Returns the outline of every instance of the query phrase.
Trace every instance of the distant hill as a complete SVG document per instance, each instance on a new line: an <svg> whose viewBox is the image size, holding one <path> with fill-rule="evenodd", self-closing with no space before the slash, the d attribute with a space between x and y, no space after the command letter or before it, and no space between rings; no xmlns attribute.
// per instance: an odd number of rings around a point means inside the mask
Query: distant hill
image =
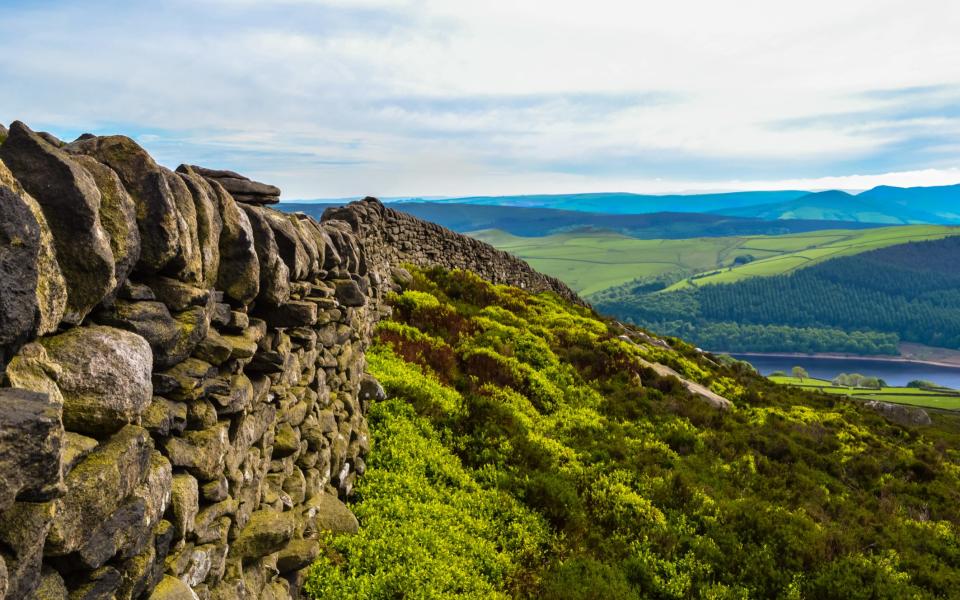
<svg viewBox="0 0 960 600"><path fill-rule="evenodd" d="M594 230L608 231L641 239L678 239L700 237L760 235L780 235L834 228L861 229L881 226L877 224L791 219L771 220L700 213L663 212L632 215L626 215L540 208L432 202L412 203L390 203L393 208L420 218L434 222L461 233L494 229L525 237L539 237L561 233ZM324 203L279 204L282 210L304 212L316 218L320 217L325 209L336 204Z"/></svg>
<svg viewBox="0 0 960 600"><path fill-rule="evenodd" d="M788 201L809 194L808 191L759 191L682 195L648 195L628 193L601 193L492 196L479 196L433 200L429 202L440 204L446 203L557 209L612 214L642 214L668 211L675 212L708 212L720 209L735 208Z"/></svg>
<svg viewBox="0 0 960 600"><path fill-rule="evenodd" d="M762 219L816 219L895 224L917 224L921 223L950 224L960 223L960 185L950 186L906 188L882 186L854 195L836 190L814 193L784 201L743 207L725 207L710 211L715 214Z"/></svg>

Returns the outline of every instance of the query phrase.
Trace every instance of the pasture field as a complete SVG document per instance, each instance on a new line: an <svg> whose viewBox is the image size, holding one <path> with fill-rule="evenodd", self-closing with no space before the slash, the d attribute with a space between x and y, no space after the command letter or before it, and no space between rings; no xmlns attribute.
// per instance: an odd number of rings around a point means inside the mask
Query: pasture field
<svg viewBox="0 0 960 600"><path fill-rule="evenodd" d="M770 380L778 384L787 385L824 393L842 395L863 400L875 400L892 403L947 410L960 410L960 391L948 390L932 390L902 387L884 387L879 389L859 388L850 388L833 386L831 382L819 379L771 376Z"/></svg>
<svg viewBox="0 0 960 600"><path fill-rule="evenodd" d="M519 237L496 230L482 230L469 234L528 261L536 269L559 278L584 296L640 278L670 274L686 278L667 289L710 283L728 283L751 277L777 275L835 258L911 241L930 240L960 234L960 227L921 225L891 227L863 230L832 230L777 236L743 236L656 240L642 240L610 232L567 233L542 237ZM734 259L748 256L754 261L733 267Z"/></svg>

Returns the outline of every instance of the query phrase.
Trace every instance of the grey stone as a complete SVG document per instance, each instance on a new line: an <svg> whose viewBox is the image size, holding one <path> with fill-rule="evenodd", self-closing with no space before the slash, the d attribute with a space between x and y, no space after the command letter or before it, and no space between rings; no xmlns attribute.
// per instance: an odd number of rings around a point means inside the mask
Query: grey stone
<svg viewBox="0 0 960 600"><path fill-rule="evenodd" d="M36 334L42 335L55 331L63 316L67 304L66 284L57 261L53 237L43 213L36 201L28 195L4 163L0 160L0 275L4 283L5 293L0 296L0 362L3 358L3 346L16 346Z"/></svg>
<svg viewBox="0 0 960 600"><path fill-rule="evenodd" d="M229 193L218 184L212 184L215 197L217 211L221 216L222 228L219 240L219 248L220 260L216 280L217 289L223 290L227 297L243 307L253 301L259 293L261 277L261 267L256 250L254 233L249 219L244 211L240 209Z"/></svg>
<svg viewBox="0 0 960 600"><path fill-rule="evenodd" d="M245 527L241 531L231 546L229 555L248 560L266 556L283 549L293 536L296 526L295 517L292 512L279 513L268 510L261 510L253 513Z"/></svg>
<svg viewBox="0 0 960 600"><path fill-rule="evenodd" d="M352 280L342 280L336 282L336 298L343 306L354 307L363 306L366 302L366 297L360 289L357 283Z"/></svg>
<svg viewBox="0 0 960 600"><path fill-rule="evenodd" d="M67 491L60 500L56 518L47 537L45 553L50 556L63 556L81 549L93 531L119 509L127 497L131 495L147 474L151 464L152 442L148 432L141 427L128 425L81 460L67 476L65 480Z"/></svg>
<svg viewBox="0 0 960 600"><path fill-rule="evenodd" d="M81 138L65 147L67 151L92 156L115 171L134 200L141 243L141 253L137 268L145 272L157 272L167 265L180 249L178 215L173 195L159 166L146 152L130 138L123 136Z"/></svg>
<svg viewBox="0 0 960 600"><path fill-rule="evenodd" d="M136 207L133 200L127 192L115 171L90 156L84 155L75 155L74 159L92 176L101 194L101 199L99 215L101 224L109 236L115 264L115 276L118 284L122 284L130 274L140 257L140 236L136 218Z"/></svg>
<svg viewBox="0 0 960 600"><path fill-rule="evenodd" d="M114 259L107 234L100 222L101 195L92 176L64 152L43 140L20 121L12 123L8 140L0 147L0 157L29 194L37 201L52 232L58 263L69 288L64 319L71 323L80 323L88 312L116 287Z"/></svg>
<svg viewBox="0 0 960 600"><path fill-rule="evenodd" d="M49 500L64 491L63 472L64 432L61 418L62 406L47 394L8 388L0 388L0 492L0 512L10 506L16 498L35 501Z"/></svg>
<svg viewBox="0 0 960 600"><path fill-rule="evenodd" d="M260 264L260 286L258 300L273 306L282 305L290 299L290 275L286 264L281 260L273 232L269 225L260 208L248 205L239 205L248 218L254 235L256 253Z"/></svg>
<svg viewBox="0 0 960 600"><path fill-rule="evenodd" d="M324 532L355 534L359 531L359 524L356 518L346 505L335 496L323 493L312 496L301 508L306 528L303 536L308 537Z"/></svg>
<svg viewBox="0 0 960 600"><path fill-rule="evenodd" d="M40 340L51 359L63 370L56 381L64 399L63 420L65 426L74 431L95 436L112 433L128 423L135 422L150 404L152 393L151 375L153 355L145 338L131 332L105 326L78 327L59 335Z"/></svg>
<svg viewBox="0 0 960 600"><path fill-rule="evenodd" d="M177 170L190 192L193 198L197 220L197 232L201 262L203 269L203 281L204 287L212 287L216 284L220 267L220 239L223 228L223 220L218 209L217 193L205 179L184 165L180 166Z"/></svg>

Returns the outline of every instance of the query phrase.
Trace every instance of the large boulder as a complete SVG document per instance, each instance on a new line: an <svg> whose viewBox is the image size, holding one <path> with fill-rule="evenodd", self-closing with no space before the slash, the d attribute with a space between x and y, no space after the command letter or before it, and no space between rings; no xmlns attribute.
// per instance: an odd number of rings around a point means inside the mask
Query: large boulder
<svg viewBox="0 0 960 600"><path fill-rule="evenodd" d="M149 433L141 427L128 425L81 460L66 477L66 494L60 499L56 517L47 535L45 553L49 556L64 556L80 550L92 539L95 531L122 507L150 472L153 445Z"/></svg>
<svg viewBox="0 0 960 600"><path fill-rule="evenodd" d="M889 420L904 427L928 426L933 423L927 411L921 408L873 400L864 403L865 406L879 413Z"/></svg>
<svg viewBox="0 0 960 600"><path fill-rule="evenodd" d="M196 166L190 166L193 170L201 175L219 183L239 202L261 205L266 204L278 203L281 190L275 186L254 181L233 171L212 169Z"/></svg>
<svg viewBox="0 0 960 600"><path fill-rule="evenodd" d="M145 272L158 272L180 251L178 214L173 194L161 169L145 150L126 136L85 136L64 147L67 152L91 155L115 171L134 200L141 241L141 253L137 268Z"/></svg>
<svg viewBox="0 0 960 600"><path fill-rule="evenodd" d="M68 284L67 308L63 319L71 323L80 323L88 312L116 287L114 259L109 237L101 224L100 215L101 194L92 176L66 153L50 144L19 121L13 123L7 140L0 148L0 156L29 194L37 200L53 234L59 265Z"/></svg>
<svg viewBox="0 0 960 600"><path fill-rule="evenodd" d="M246 213L253 231L257 256L260 264L260 290L257 299L275 307L288 301L290 297L290 274L286 265L280 257L278 248L273 231L263 213L264 209L255 206L240 204L241 209Z"/></svg>
<svg viewBox="0 0 960 600"><path fill-rule="evenodd" d="M223 291L228 298L240 305L247 305L256 298L260 290L261 268L255 245L255 238L250 221L246 214L223 187L213 182L211 186L214 192L215 206L221 217L222 225L219 241L219 266L216 276L216 288Z"/></svg>
<svg viewBox="0 0 960 600"><path fill-rule="evenodd" d="M203 268L198 229L197 214L193 196L186 184L179 175L164 167L160 168L173 197L176 209L179 244L179 251L167 265L166 271L174 275L179 280L193 284L200 284L203 280Z"/></svg>
<svg viewBox="0 0 960 600"><path fill-rule="evenodd" d="M177 341L179 333L178 324L164 303L157 301L139 301L117 300L109 307L103 309L94 314L94 320L99 324L112 326L134 332L146 339L154 353L156 359L162 359L170 353Z"/></svg>
<svg viewBox="0 0 960 600"><path fill-rule="evenodd" d="M110 238L110 245L114 256L116 277L118 284L122 284L133 270L140 256L140 236L136 219L136 206L117 175L113 170L92 157L85 155L75 155L74 159L86 169L94 179L101 193L100 221Z"/></svg>
<svg viewBox="0 0 960 600"><path fill-rule="evenodd" d="M44 335L57 330L66 308L67 288L57 260L53 237L39 204L27 193L2 161L0 161L0 279L4 281L5 291L0 296L0 347L25 338L33 334Z"/></svg>
<svg viewBox="0 0 960 600"><path fill-rule="evenodd" d="M260 558L274 553L284 548L294 535L296 527L296 521L293 512L285 512L281 513L268 510L262 510L252 513L248 522L231 545L230 550L230 556L246 560Z"/></svg>
<svg viewBox="0 0 960 600"><path fill-rule="evenodd" d="M126 424L135 422L150 404L153 390L151 381L152 353L148 342L141 336L131 332L105 326L92 326L72 329L62 334L40 340L52 361L62 369L57 382L64 398L63 422L68 429L98 437L115 432Z"/></svg>
<svg viewBox="0 0 960 600"><path fill-rule="evenodd" d="M62 406L58 401L47 394L12 388L0 388L0 512L6 509L18 498L22 500L41 501L51 499L63 491L62 465L64 444L64 432L61 418Z"/></svg>
<svg viewBox="0 0 960 600"><path fill-rule="evenodd" d="M289 215L265 208L261 213L273 231L280 256L288 269L292 280L305 280L315 271L314 267L316 251L314 247L313 256L307 249L308 241L302 233L297 220ZM315 246L315 242L311 245Z"/></svg>
<svg viewBox="0 0 960 600"><path fill-rule="evenodd" d="M220 261L220 251L219 246L223 222L220 212L217 208L217 202L216 192L210 184L204 178L182 165L177 170L178 176L182 179L192 195L195 207L199 248L203 271L203 287L215 287Z"/></svg>

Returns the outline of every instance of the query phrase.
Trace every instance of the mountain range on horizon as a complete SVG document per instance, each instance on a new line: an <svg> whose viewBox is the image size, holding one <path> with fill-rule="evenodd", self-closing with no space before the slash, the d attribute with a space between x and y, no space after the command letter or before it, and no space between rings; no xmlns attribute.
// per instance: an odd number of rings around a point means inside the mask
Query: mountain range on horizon
<svg viewBox="0 0 960 600"><path fill-rule="evenodd" d="M856 194L838 190L830 190L813 192L800 190L748 191L722 193L657 195L616 192L450 197L403 197L382 199L393 204L471 205L534 209L545 209L613 215L641 215L655 213L696 213L765 220L797 220L854 222L892 225L901 224L960 224L960 184L946 186L912 187L878 186ZM289 202L293 205L328 204L339 205L349 199L319 199Z"/></svg>

